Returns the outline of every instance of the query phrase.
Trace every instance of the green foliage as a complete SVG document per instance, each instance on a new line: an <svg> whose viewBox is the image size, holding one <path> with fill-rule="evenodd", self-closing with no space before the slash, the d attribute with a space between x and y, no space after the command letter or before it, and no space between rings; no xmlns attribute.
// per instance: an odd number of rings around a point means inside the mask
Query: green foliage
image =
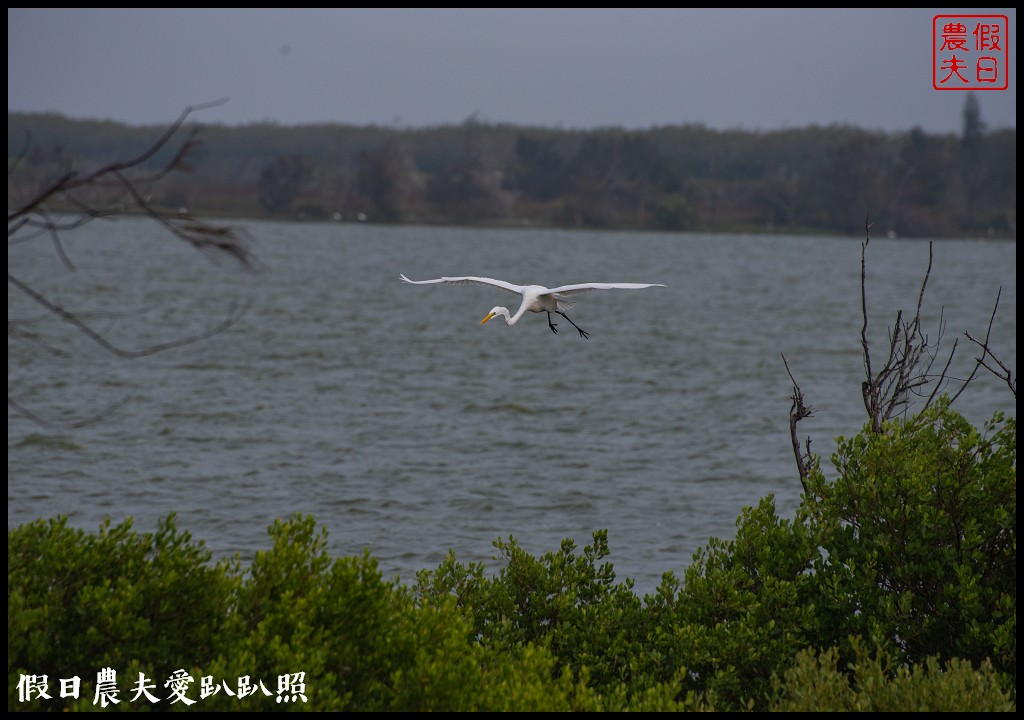
<svg viewBox="0 0 1024 720"><path fill-rule="evenodd" d="M370 556L332 560L325 554L326 537L311 518L296 517L271 526L272 549L259 553L244 578L233 563L209 564L209 552L174 529L173 516L153 536L133 534L130 521L113 528L105 524L97 537L69 529L65 519L33 523L9 532L9 710L96 709L93 677L106 666L118 671L120 703L107 706L114 710L176 708L164 681L179 668L188 678L185 695L204 710L351 710L358 711L614 709L676 706L669 691L650 691L634 701L623 695L603 698L543 646L527 645L512 653L477 642L471 619L459 609L454 598L416 605L409 588L384 580ZM22 676L46 677L50 699L18 697ZM79 699L59 697L61 678L82 678ZM135 696L132 688L141 673L158 701ZM258 690L252 696L238 697L240 678ZM299 682L282 695L282 679Z"/></svg>
<svg viewBox="0 0 1024 720"><path fill-rule="evenodd" d="M209 552L167 518L153 534L136 534L129 521L91 534L69 528L64 517L8 530L8 710L96 709L97 672L109 667L117 672L120 702L105 709L188 709L172 697L167 681L177 671L196 710L488 711L827 710L917 711L1014 710L1016 691L1016 437L1014 420L998 416L980 433L942 402L922 414L841 440L833 460L839 477L829 482L813 458L807 492L793 521L778 518L771 495L741 514L733 541L712 540L696 554L681 583L668 573L655 593L639 600L629 580L617 583L604 530L581 550L569 539L556 551L533 557L513 539L495 541L501 567L491 575L482 564L461 565L452 553L436 570L422 570L411 587L383 579L372 556L329 558L325 533L309 516L276 521L269 531L271 543L243 573L237 561L212 562ZM24 678L46 675L50 700L25 691ZM82 677L79 699L60 697L60 679ZM136 697L139 678L146 678L157 701Z"/></svg>
<svg viewBox="0 0 1024 720"><path fill-rule="evenodd" d="M769 710L776 712L947 712L970 710L974 712L1015 712L1015 706L1009 692L1002 689L998 676L987 662L976 670L965 660L953 659L943 666L934 656L917 666L897 665L883 650L872 656L863 651L861 643L854 641L855 659L845 670L838 667L840 654L836 647L823 652L801 651L783 679L773 678L773 694Z"/></svg>
<svg viewBox="0 0 1024 720"><path fill-rule="evenodd" d="M162 522L155 533L140 535L133 531L130 520L116 527L106 522L95 535L68 528L66 518L30 523L8 533L8 708L41 709L53 704L40 701L16 705L19 673L46 675L52 680L81 676L84 695L90 695L94 673L104 667L124 668L130 664L151 668L192 668L205 657L209 657L227 619L224 609L237 575L233 563L210 564L210 551L175 528L173 515Z"/></svg>
<svg viewBox="0 0 1024 720"><path fill-rule="evenodd" d="M472 624L452 600L427 606L416 606L407 587L383 580L375 561L369 555L332 561L325 553L326 534L317 530L312 518L295 518L286 523L278 521L271 529L273 548L256 556L250 577L241 585L229 633L235 639L210 666L210 675L235 678L248 673L260 677L275 677L282 672L306 674L308 702L290 706L296 710L408 711L541 709L547 702L566 710L588 701L585 688L577 688L571 675L554 673L555 658L539 649L516 657L492 652L472 641ZM221 695L204 702L204 709L238 709L238 700ZM275 697L261 696L246 709L280 709Z"/></svg>
<svg viewBox="0 0 1024 720"><path fill-rule="evenodd" d="M707 549L697 553L686 573L683 587L676 595L662 595L660 600L666 620L671 621L661 639L662 655L686 666L690 672L685 685L688 690L706 692L719 710L744 710L750 701L766 695L772 673L781 672L797 651L814 642L816 624L813 579L808 572L818 551L808 525L780 520L775 513L774 499L769 495L757 508L746 508L738 522L736 540L725 542L712 538Z"/></svg>
<svg viewBox="0 0 1024 720"><path fill-rule="evenodd" d="M514 538L494 542L505 565L492 580L483 577L483 568L477 565L461 566L451 555L436 572L421 571L415 591L421 604L436 604L453 595L460 607L475 620L474 631L486 644L511 651L532 645L547 647L576 674L585 673L591 686L604 691L624 682L634 682L637 659L644 655L644 616L642 603L633 592L631 582L616 583L611 563L601 563L609 554L606 531L598 531L578 556L574 541L564 540L560 550L535 558L521 548Z"/></svg>
<svg viewBox="0 0 1024 720"><path fill-rule="evenodd" d="M957 656L978 665L989 658L997 670L1015 678L1016 520L1016 421L997 415L982 435L943 401L918 416L889 423L879 435L866 429L852 439L841 439L833 462L840 476L830 484L818 473L812 475L808 511L813 513L824 554L814 569L821 586L822 611L837 634L825 645L836 644L847 634L884 641L902 662L916 664L933 655L945 662Z"/></svg>

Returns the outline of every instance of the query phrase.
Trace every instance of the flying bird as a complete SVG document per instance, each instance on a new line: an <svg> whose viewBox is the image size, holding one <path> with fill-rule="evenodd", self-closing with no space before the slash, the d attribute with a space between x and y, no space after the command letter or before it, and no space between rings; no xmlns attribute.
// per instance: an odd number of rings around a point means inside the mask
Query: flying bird
<svg viewBox="0 0 1024 720"><path fill-rule="evenodd" d="M475 284L488 285L522 296L522 302L517 312L512 316L506 307L496 306L480 321L481 325L498 316L503 316L508 326L514 326L527 311L537 313L546 312L548 316L548 324L553 333L558 334L557 325L552 321L551 313L557 313L570 322L586 340L590 334L578 326L563 312L574 307L566 298L596 290L623 289L643 289L653 287L667 287L661 284L619 283L586 283L565 285L553 288L536 285L516 285L505 281L483 277L466 276L462 277L448 277L419 281L411 280L401 273L399 278L406 283L417 284L441 284L452 285Z"/></svg>

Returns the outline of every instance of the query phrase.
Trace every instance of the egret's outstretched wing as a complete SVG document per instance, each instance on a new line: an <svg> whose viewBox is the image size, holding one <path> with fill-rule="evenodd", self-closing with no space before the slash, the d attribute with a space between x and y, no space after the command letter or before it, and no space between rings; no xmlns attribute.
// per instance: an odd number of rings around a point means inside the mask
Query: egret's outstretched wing
<svg viewBox="0 0 1024 720"><path fill-rule="evenodd" d="M585 340L590 335L569 318L565 311L572 309L573 305L566 297L596 290L623 289L641 289L653 287L667 287L661 284L623 283L589 283L565 285L551 289L538 285L521 286L490 278L471 276L445 277L421 281L413 281L400 273L400 280L413 284L445 284L449 285L472 284L488 285L522 296L522 302L517 312L512 316L506 307L496 307L481 321L481 325L498 316L504 317L507 325L514 326L526 312L539 313L547 312L549 326L553 333L558 332L555 324L552 320L552 313L558 313L577 329Z"/></svg>
<svg viewBox="0 0 1024 720"><path fill-rule="evenodd" d="M549 289L549 293L565 296L570 296L584 293L596 290L621 289L642 289L652 287L667 287L663 284L620 283L584 283L567 285Z"/></svg>
<svg viewBox="0 0 1024 720"><path fill-rule="evenodd" d="M456 285L467 284L478 284L487 285L502 289L512 293L522 295L526 287L513 284L500 280L482 277L467 276L459 277L444 277L435 279L420 281L413 281L400 273L400 279L408 283L415 284L438 284Z"/></svg>

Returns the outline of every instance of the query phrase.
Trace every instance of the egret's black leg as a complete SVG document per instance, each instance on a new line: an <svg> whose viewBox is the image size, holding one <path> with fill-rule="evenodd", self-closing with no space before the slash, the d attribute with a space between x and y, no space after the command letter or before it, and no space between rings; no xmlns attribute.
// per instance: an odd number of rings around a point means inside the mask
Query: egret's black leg
<svg viewBox="0 0 1024 720"><path fill-rule="evenodd" d="M553 323L551 319L551 314L552 313L548 312L548 318L549 326L553 333L557 334L556 324Z"/></svg>
<svg viewBox="0 0 1024 720"><path fill-rule="evenodd" d="M578 326L566 315L560 311L555 311L557 312L568 320L579 332L581 336L585 339L589 339L589 332L585 331Z"/></svg>

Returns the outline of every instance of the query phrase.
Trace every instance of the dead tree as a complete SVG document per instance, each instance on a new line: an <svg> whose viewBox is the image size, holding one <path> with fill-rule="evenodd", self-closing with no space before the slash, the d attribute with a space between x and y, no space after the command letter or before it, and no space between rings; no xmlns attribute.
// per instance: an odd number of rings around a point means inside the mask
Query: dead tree
<svg viewBox="0 0 1024 720"><path fill-rule="evenodd" d="M789 367L788 361L783 353L782 357L788 374L793 384L793 391L791 397L792 402L790 412L790 432L793 450L801 482L805 492L809 491L806 481L809 474L811 465L814 461L810 446L811 442L810 437L806 438L805 450L802 450L797 431L797 424L803 419L812 415L813 411L811 407L805 405L803 394Z"/></svg>
<svg viewBox="0 0 1024 720"><path fill-rule="evenodd" d="M870 241L870 221L865 222L865 238L861 246L861 307L862 311L861 344L865 375L861 388L864 405L873 433L883 433L886 422L907 411L912 395L923 399L922 411L931 406L948 387L952 379L948 374L958 345L955 340L940 371L936 371L944 325L940 315L939 327L934 341L923 331L922 308L933 261L932 246L929 242L928 264L920 288L914 315L908 320L900 310L889 330L886 354L880 365L876 364L868 337L867 282L866 252ZM805 404L803 394L790 369L788 361L783 355L786 370L793 384L792 404L790 411L790 434L800 478L806 492L808 476L813 458L808 437L802 451L796 424L813 413ZM1016 382L1010 371L990 350L991 331L999 300L998 294L983 342L966 333L966 337L982 349L971 374L964 380L949 402L955 401L976 376L982 366L1005 381L1016 397Z"/></svg>
<svg viewBox="0 0 1024 720"><path fill-rule="evenodd" d="M1016 379L1011 371L993 352L990 347L992 325L998 308L1002 288L999 288L984 340L978 340L968 332L964 332L967 338L981 349L982 354L975 358L976 364L969 381L982 366L999 379L1005 382L1016 399ZM961 388L957 395L964 390Z"/></svg>
<svg viewBox="0 0 1024 720"><path fill-rule="evenodd" d="M923 395L923 388L932 383L932 389L925 399L923 410L929 407L947 383L947 372L956 350L957 340L953 344L943 369L938 375L932 373L943 331L941 318L936 341L932 344L922 328L921 310L932 267L933 247L930 241L928 263L920 289L915 313L909 321L905 319L902 310L897 311L896 319L889 331L887 354L880 368L874 370L868 335L866 252L868 246L870 225L866 224L861 257L861 285L862 315L861 344L866 378L862 385L863 402L874 433L881 433L885 422L905 411L911 395Z"/></svg>
<svg viewBox="0 0 1024 720"><path fill-rule="evenodd" d="M230 258L249 271L257 268L257 261L248 248L247 239L242 229L215 225L196 218L186 211L162 209L153 203L147 191L175 172L191 172L187 158L199 146L198 127L185 128L185 121L195 112L220 102L189 107L141 154L126 160L114 162L84 173L65 163L56 175L41 185L8 214L8 246L46 239L65 267L72 272L76 268L64 248L62 236L96 220L124 215L142 215L163 227L174 237L204 253ZM126 348L112 342L84 311L64 306L57 298L47 295L9 270L8 277L9 287L20 291L49 316L54 317L88 338L111 355L123 358L137 358L200 341L222 332L235 323L246 310L243 306L228 308L222 321L199 333L137 348ZM9 392L8 403L10 409L41 424L49 424L12 398ZM23 164L31 147L31 142L26 142L25 150L9 163L9 184ZM8 316L8 337L29 337L21 329L23 323ZM174 150L169 160L154 170L148 168L154 157L166 150Z"/></svg>

